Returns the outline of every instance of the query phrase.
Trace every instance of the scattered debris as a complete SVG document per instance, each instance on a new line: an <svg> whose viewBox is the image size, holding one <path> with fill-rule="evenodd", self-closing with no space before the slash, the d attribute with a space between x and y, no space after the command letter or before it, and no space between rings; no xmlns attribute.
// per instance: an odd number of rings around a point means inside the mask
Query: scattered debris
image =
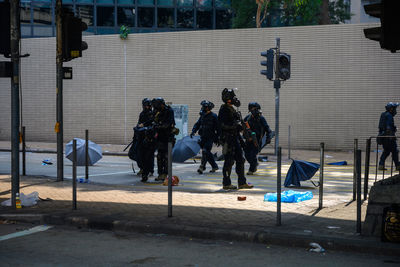
<svg viewBox="0 0 400 267"><path fill-rule="evenodd" d="M43 167L44 166L47 165L52 165L53 163L52 164L52 159L51 158L47 158L48 159L44 159L42 162Z"/></svg>

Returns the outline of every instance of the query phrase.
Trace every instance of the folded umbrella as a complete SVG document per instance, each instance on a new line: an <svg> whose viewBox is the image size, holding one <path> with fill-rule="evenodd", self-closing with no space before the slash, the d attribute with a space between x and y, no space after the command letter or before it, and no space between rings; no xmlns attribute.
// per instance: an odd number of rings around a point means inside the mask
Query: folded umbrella
<svg viewBox="0 0 400 267"><path fill-rule="evenodd" d="M293 161L288 171L284 184L285 187L292 185L299 187L301 186L300 181L305 181L311 179L319 169L320 165L319 164L301 160L293 160Z"/></svg>
<svg viewBox="0 0 400 267"><path fill-rule="evenodd" d="M200 138L199 136L194 136L191 138L190 136L186 136L176 142L172 151L172 161L175 162L179 162L181 163L194 156L197 155L200 150L200 146L198 142Z"/></svg>
<svg viewBox="0 0 400 267"><path fill-rule="evenodd" d="M88 165L92 165L94 164L102 158L102 150L101 146L89 140L88 148L89 160ZM80 166L85 166L86 156L86 141L83 139L77 138L73 138L76 140L77 146L76 144L77 154L77 165ZM70 141L70 142L66 144L65 155L66 153L66 158L71 159L69 160L73 161L73 141Z"/></svg>

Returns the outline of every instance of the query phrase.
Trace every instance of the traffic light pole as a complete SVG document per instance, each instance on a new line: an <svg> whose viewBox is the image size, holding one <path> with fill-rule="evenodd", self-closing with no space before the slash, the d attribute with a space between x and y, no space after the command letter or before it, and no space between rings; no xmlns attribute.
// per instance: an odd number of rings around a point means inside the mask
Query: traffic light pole
<svg viewBox="0 0 400 267"><path fill-rule="evenodd" d="M10 44L11 52L12 72L13 70L11 81L11 166L11 188L11 197L12 207L16 208L16 193L19 193L19 185L20 181L19 172L19 137L20 115L19 83L20 77L19 73L20 59L19 51L20 33L20 0L10 1Z"/></svg>
<svg viewBox="0 0 400 267"><path fill-rule="evenodd" d="M276 94L275 99L275 153L276 157L278 155L279 139L279 110L280 98L280 94L279 90L281 86L281 82L278 77L280 76L278 75L279 69L279 65L280 45L280 38L276 38L276 56L275 75L274 86Z"/></svg>
<svg viewBox="0 0 400 267"><path fill-rule="evenodd" d="M64 168L63 163L63 70L62 47L62 0L56 0L56 66L56 87L56 123L55 130L57 134L57 181L63 181Z"/></svg>

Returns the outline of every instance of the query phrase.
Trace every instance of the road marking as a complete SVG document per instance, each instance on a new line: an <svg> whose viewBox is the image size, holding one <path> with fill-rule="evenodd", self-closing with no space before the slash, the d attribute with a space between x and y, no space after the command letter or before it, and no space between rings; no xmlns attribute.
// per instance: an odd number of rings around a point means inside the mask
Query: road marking
<svg viewBox="0 0 400 267"><path fill-rule="evenodd" d="M4 241L5 240L14 238L23 236L28 235L39 232L45 231L53 227L54 226L40 225L27 230L22 231L6 235L2 236L0 236L0 241Z"/></svg>

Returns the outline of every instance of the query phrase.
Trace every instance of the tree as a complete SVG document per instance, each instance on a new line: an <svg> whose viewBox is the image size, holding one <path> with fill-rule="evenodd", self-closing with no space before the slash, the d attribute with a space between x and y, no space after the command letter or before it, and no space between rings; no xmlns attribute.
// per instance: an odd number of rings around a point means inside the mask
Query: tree
<svg viewBox="0 0 400 267"><path fill-rule="evenodd" d="M313 25L334 24L343 23L351 18L351 15L349 11L349 4L343 0L337 0L333 1L325 0L232 0L232 8L234 9L235 15L233 22L233 28L251 28L256 27L269 26L272 24L286 26L296 26ZM271 23L272 17L275 21L275 23Z"/></svg>

